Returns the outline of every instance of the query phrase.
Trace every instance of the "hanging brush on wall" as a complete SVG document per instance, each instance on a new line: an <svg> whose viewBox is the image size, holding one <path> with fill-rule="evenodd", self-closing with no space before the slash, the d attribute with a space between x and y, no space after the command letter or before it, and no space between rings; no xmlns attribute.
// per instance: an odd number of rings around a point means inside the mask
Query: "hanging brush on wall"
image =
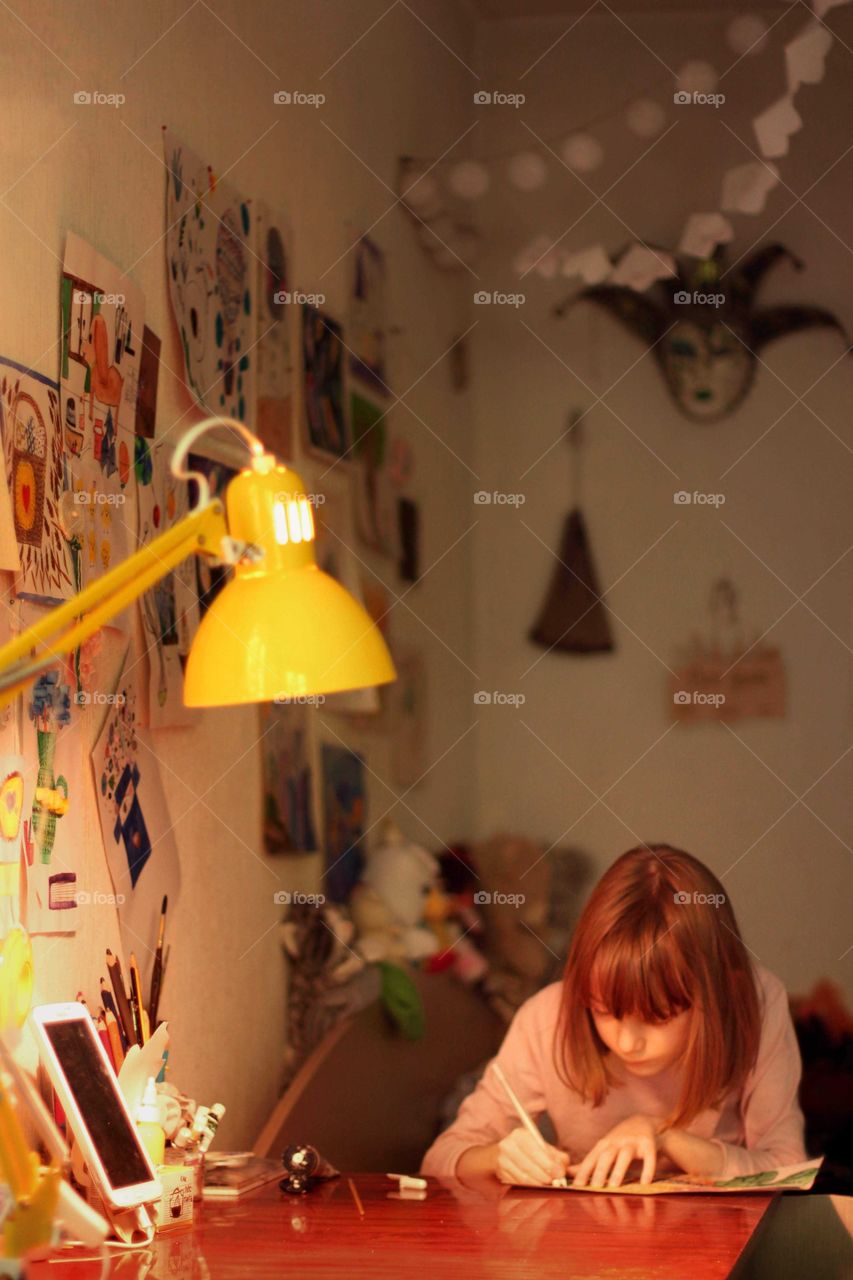
<svg viewBox="0 0 853 1280"><path fill-rule="evenodd" d="M608 611L603 601L584 519L580 507L582 454L584 443L583 413L574 408L570 413L566 439L572 453L573 504L565 521L557 557L558 563L550 582L543 605L529 636L530 641L549 650L556 649L577 654L613 652L614 646Z"/></svg>

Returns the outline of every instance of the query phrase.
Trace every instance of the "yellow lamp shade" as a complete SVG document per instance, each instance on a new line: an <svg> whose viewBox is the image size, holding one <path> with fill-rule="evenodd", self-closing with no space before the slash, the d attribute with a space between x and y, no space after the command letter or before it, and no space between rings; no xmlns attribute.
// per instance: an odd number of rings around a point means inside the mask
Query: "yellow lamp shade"
<svg viewBox="0 0 853 1280"><path fill-rule="evenodd" d="M397 676L385 642L366 610L338 583L314 564L295 570L264 574L235 576L217 596L203 618L187 660L183 697L187 706L212 706L289 698L376 685L394 680Z"/></svg>
<svg viewBox="0 0 853 1280"><path fill-rule="evenodd" d="M255 555L237 566L233 578L214 599L204 616L187 658L183 698L187 706L211 706L299 697L371 686L395 680L396 673L383 636L364 608L339 583L315 564L313 510L299 475L264 454L229 483L226 498L229 531L233 537L255 549Z"/></svg>

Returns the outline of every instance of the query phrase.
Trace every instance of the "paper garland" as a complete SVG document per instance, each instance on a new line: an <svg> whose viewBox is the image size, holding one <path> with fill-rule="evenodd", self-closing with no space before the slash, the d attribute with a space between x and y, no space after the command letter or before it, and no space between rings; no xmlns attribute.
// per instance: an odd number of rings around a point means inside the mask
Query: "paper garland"
<svg viewBox="0 0 853 1280"><path fill-rule="evenodd" d="M801 85L816 85L823 79L826 60L834 39L821 20L827 11L851 0L813 0L815 17L811 18L797 35L788 42L784 49L787 92L758 114L752 122L759 153L765 159L735 166L724 172L721 185L720 206L721 211L755 216L764 210L769 193L780 183L779 169L771 162L788 154L791 137L802 129L803 121L793 102ZM660 276L642 269L634 270L633 247L652 252L642 245L632 247L614 264L600 244L572 251L554 245L541 235L518 254L514 264L520 276L532 271L549 280L558 274L580 278L587 284L609 282L627 285L641 292ZM728 243L733 235L730 222L717 211L689 214L679 242L679 252L700 258L711 256L718 245ZM694 60L678 70L677 97L684 93L712 94L718 78L711 65ZM733 22L729 29L730 42L744 55L756 51L766 40L766 24L748 16L735 21L746 24L741 31ZM582 169L563 154L570 167ZM632 130L643 136L641 128Z"/></svg>

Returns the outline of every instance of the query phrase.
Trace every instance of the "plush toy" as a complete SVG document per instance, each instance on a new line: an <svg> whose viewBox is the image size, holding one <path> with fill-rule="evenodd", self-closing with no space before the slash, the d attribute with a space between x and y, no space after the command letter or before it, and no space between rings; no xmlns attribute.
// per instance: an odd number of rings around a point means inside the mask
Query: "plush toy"
<svg viewBox="0 0 853 1280"><path fill-rule="evenodd" d="M473 897L483 913L486 935L486 947L495 964L534 980L544 973L550 961L546 936L548 925L549 864L542 848L537 842L521 836L497 835L475 846L475 857L482 879L482 888Z"/></svg>
<svg viewBox="0 0 853 1280"><path fill-rule="evenodd" d="M376 889L362 882L354 888L350 900L350 912L357 935L356 948L358 953L366 963L371 964L386 961L402 962L407 958L401 926L395 919L391 909Z"/></svg>
<svg viewBox="0 0 853 1280"><path fill-rule="evenodd" d="M385 825L380 843L369 853L361 882L354 888L350 901L350 909L358 930L356 949L367 962L401 959L419 960L432 955L439 947L434 933L424 925L425 902L436 879L438 866L435 858L424 849L406 840L396 823L390 820Z"/></svg>
<svg viewBox="0 0 853 1280"><path fill-rule="evenodd" d="M427 969L431 972L450 971L463 982L473 985L484 977L488 969L487 961L470 936L471 932L479 928L480 921L469 901L459 896L449 894L435 885L428 895L425 907L425 919L437 939L438 950L427 962Z"/></svg>

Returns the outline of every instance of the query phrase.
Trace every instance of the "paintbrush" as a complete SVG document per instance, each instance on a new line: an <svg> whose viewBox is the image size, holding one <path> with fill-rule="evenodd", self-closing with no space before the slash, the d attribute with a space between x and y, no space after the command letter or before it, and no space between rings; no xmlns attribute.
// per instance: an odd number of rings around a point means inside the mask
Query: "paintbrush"
<svg viewBox="0 0 853 1280"><path fill-rule="evenodd" d="M163 973L163 953L166 913L168 904L168 895L163 895L155 954L152 969L148 1013L151 1029L155 1028L157 1024L157 1016Z"/></svg>

